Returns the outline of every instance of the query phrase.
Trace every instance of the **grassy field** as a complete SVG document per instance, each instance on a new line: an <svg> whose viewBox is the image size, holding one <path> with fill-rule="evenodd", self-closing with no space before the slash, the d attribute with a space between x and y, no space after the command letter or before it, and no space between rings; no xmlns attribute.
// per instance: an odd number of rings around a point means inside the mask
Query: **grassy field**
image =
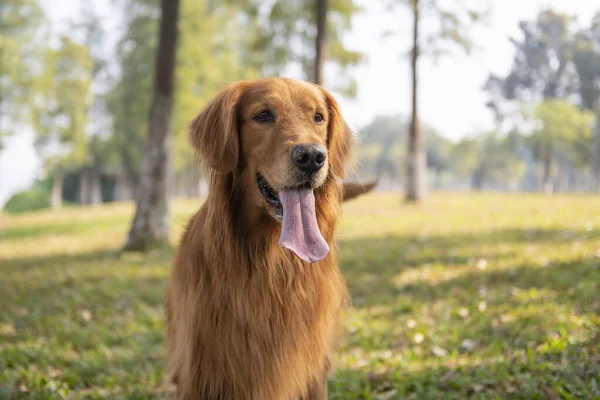
<svg viewBox="0 0 600 400"><path fill-rule="evenodd" d="M600 197L561 197L457 194L435 195L422 207L404 206L397 195L375 194L346 204L339 231L340 261L352 294L353 307L347 311L345 329L330 382L330 399L495 399L600 399ZM144 255L119 253L132 212L131 205L118 204L95 208L71 208L60 211L0 217L0 398L86 398L135 399L160 398L162 323L162 303L172 252L165 250ZM199 206L199 200L174 202L173 245L190 214Z"/></svg>

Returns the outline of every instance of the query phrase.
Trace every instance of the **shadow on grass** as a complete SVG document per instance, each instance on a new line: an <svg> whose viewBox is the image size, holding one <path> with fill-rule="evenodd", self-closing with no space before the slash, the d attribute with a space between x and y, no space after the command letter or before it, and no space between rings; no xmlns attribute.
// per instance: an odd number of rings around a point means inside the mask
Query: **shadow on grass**
<svg viewBox="0 0 600 400"><path fill-rule="evenodd" d="M9 377L16 386L25 377L30 382L43 382L54 368L63 372L57 380L79 390L120 385L119 398L152 398L161 373L160 348L162 341L162 305L172 251L159 251L144 255L123 255L114 251L98 251L73 255L0 259L2 302L0 306L0 370L12 371ZM381 304L381 311L371 313L372 318L390 320L413 313L416 307L429 307L441 303L453 307L461 303L473 309L481 299L480 288L486 287L488 308L543 304L550 294L555 301L581 312L598 312L596 300L600 281L596 259L579 259L550 263L544 268L523 264L488 270L473 269L439 281L418 280L407 283L394 282L393 277L403 271L417 271L427 266L439 266L450 272L454 267L468 265L472 259L483 256L491 262L502 263L514 257L512 250L486 249L501 243L557 243L567 240L592 241L600 238L600 231L520 230L513 229L474 234L444 235L417 238L406 235L340 241L343 271L353 294L364 299L357 307L360 311ZM566 383L590 379L589 370L598 363L598 344L592 341L544 354L541 360L529 355L530 341L543 340L555 324L554 314L548 313L521 315L494 328L492 314L466 321L452 315L443 324L454 332L442 345L450 349L458 347L463 339L478 338L482 361L466 366L426 366L419 370L395 368L378 379L369 378L366 371L342 369L335 374L331 384L332 399L375 398L373 393L389 392L393 398L468 398L519 397L520 392L528 394L522 398L548 398L546 390L565 391L583 399L591 392L580 395ZM367 351L392 348L392 336L374 341ZM44 393L44 387L30 387L31 392ZM504 350L489 350L494 344ZM531 332L522 331L527 325ZM25 272L25 278L16 272Z"/></svg>
<svg viewBox="0 0 600 400"><path fill-rule="evenodd" d="M598 382L597 366L600 361L600 353L597 348L600 343L600 334L580 343L568 345L558 351L533 349L520 352L503 351L492 357L480 358L474 362L466 363L455 360L439 360L419 368L407 365L381 369L377 372L361 369L339 369L333 372L329 381L330 399L350 400L357 399L483 399L549 399L570 398L585 399L600 398L600 386Z"/></svg>
<svg viewBox="0 0 600 400"><path fill-rule="evenodd" d="M374 293L393 297L400 294L410 294L420 301L428 301L435 297L443 296L449 293L460 294L461 288L506 282L517 286L525 282L532 282L532 287L554 285L563 289L571 289L580 282L581 276L578 267L583 261L569 261L563 266L550 262L547 269L535 268L531 265L510 265L511 260L517 255L514 245L563 243L567 241L592 242L600 239L600 230L588 231L568 231L551 229L543 230L526 230L510 229L483 233L428 236L420 238L406 235L394 235L378 238L343 239L339 240L341 257L340 264L354 296L362 297ZM443 268L445 272L451 273L454 267L474 267L462 280L445 279L445 284L430 284L426 282L404 285L393 282L395 276L425 266ZM500 265L504 271L482 271L475 269L476 262L479 258Z"/></svg>

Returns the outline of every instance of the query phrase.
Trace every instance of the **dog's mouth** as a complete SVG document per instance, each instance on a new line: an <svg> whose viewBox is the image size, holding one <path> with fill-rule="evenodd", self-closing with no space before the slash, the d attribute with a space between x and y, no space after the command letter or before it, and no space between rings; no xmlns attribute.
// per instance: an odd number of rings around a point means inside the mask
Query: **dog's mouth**
<svg viewBox="0 0 600 400"><path fill-rule="evenodd" d="M275 190L271 186L260 173L257 176L257 181L258 187L266 202L274 207L276 216L281 217L283 216L283 206L279 197Z"/></svg>
<svg viewBox="0 0 600 400"><path fill-rule="evenodd" d="M310 182L305 182L292 188L285 188L277 193L261 174L257 174L257 182L259 190L268 204L274 207L276 217L281 220L282 226L279 244L291 251L300 258L311 263L322 260L329 251L329 246L321 234L317 222L314 192Z"/></svg>

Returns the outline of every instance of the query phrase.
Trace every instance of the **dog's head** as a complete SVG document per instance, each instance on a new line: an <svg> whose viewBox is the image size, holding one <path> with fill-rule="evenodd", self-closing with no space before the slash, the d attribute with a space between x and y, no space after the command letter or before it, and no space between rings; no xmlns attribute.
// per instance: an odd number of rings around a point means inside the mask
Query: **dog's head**
<svg viewBox="0 0 600 400"><path fill-rule="evenodd" d="M321 87L307 82L276 78L270 78L254 81L243 81L232 84L220 93L192 122L190 131L192 143L208 167L220 173L234 172L254 180L252 187L247 188L258 206L264 207L272 216L279 220L284 212L279 193L288 189L319 188L329 179L344 178L346 162L348 158L353 136L342 117L339 106L333 97Z"/></svg>
<svg viewBox="0 0 600 400"><path fill-rule="evenodd" d="M282 222L280 245L289 249L302 259L311 262L323 259L329 253L329 245L321 234L317 219L319 201L336 201L330 196L318 196L315 200L315 193L325 193L324 188L342 181L345 175L345 166L351 147L353 135L342 118L338 104L330 94L319 86L305 82L276 78L254 81L243 81L232 84L217 96L192 122L190 131L192 143L208 167L219 175L234 174L235 187L243 188L244 203L256 211L268 213L276 220Z"/></svg>

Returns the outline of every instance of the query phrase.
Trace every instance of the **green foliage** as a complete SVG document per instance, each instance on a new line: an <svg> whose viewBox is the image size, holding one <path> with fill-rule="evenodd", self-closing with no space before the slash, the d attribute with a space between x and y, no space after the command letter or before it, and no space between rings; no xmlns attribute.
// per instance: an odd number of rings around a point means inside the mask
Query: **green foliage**
<svg viewBox="0 0 600 400"><path fill-rule="evenodd" d="M574 163L581 165L589 164L592 154L592 131L594 120L593 114L588 111L582 111L567 101L559 100L550 100L542 103L537 107L534 114L539 126L535 131L532 138L534 150L541 158L552 157L553 152L557 150L567 151L570 158Z"/></svg>
<svg viewBox="0 0 600 400"><path fill-rule="evenodd" d="M234 7L225 3L211 8L207 2L185 0L182 4L182 17L180 25L181 39L179 46L176 75L176 93L174 113L175 148L174 167L176 172L184 173L190 170L194 162L194 157L190 148L187 133L185 129L187 125L213 97L229 83L238 80L258 77L258 71L246 66L242 57L243 55L239 48L239 43L244 41L244 25L236 18L240 12ZM203 44L202 49L197 48L199 43Z"/></svg>
<svg viewBox="0 0 600 400"><path fill-rule="evenodd" d="M187 175L192 168L194 157L190 149L185 129L187 124L226 84L236 80L259 77L263 74L278 73L291 63L299 63L306 67L312 62L314 42L314 2L308 1L293 2L292 7L282 7L281 2L261 3L228 1L220 2L185 0L181 4L180 37L176 74L176 91L174 113L174 168L176 176ZM112 118L113 133L109 141L108 159L112 168L125 170L127 175L136 181L140 171L148 127L149 100L152 86L154 54L157 46L158 4L157 0L121 0L126 29L117 46L117 56L120 73L107 97L107 108ZM350 28L350 18L358 9L351 0L335 0L330 5L329 59L345 71L360 60L360 54L347 50L341 43L341 35ZM289 46L290 42L299 43L299 46ZM344 83L351 82L345 76Z"/></svg>
<svg viewBox="0 0 600 400"><path fill-rule="evenodd" d="M12 0L0 2L0 116L3 122L0 128L0 150L2 146L2 137L14 133L15 125L22 123L27 123L30 116L25 111L33 100L32 86L36 64L35 59L39 54L40 46L36 36L43 28L46 21L37 1L33 0Z"/></svg>
<svg viewBox="0 0 600 400"><path fill-rule="evenodd" d="M589 110L594 109L595 104L600 98L600 11L593 17L591 25L588 29L583 29L577 33L574 39L573 50L573 61L576 68L579 80L579 92L582 107Z"/></svg>
<svg viewBox="0 0 600 400"><path fill-rule="evenodd" d="M146 137L148 133L148 117L150 110L155 53L157 48L158 22L158 1L123 0L123 16L126 28L123 36L117 44L116 57L120 71L119 76L112 89L106 96L107 109L112 118L112 133L109 144L112 155L110 159L113 168L124 171L130 180L137 181L142 162Z"/></svg>
<svg viewBox="0 0 600 400"><path fill-rule="evenodd" d="M2 211L8 214L13 214L34 211L49 208L50 204L50 195L52 178L41 181L36 181L30 189L15 194L8 199L4 206Z"/></svg>
<svg viewBox="0 0 600 400"><path fill-rule="evenodd" d="M6 213L10 214L34 211L49 208L50 204L50 192L45 188L35 186L27 190L14 195L5 203L3 210Z"/></svg>
<svg viewBox="0 0 600 400"><path fill-rule="evenodd" d="M394 9L398 4L409 7L414 15L415 6L418 11L420 20L430 23L433 29L421 30L418 42L420 47L419 55L431 56L436 62L441 56L451 56L458 50L468 54L478 46L471 36L471 30L477 25L484 23L487 17L489 2L481 1L476 8L460 0L441 2L434 0L387 0L389 9ZM397 32L385 32L385 36L399 33Z"/></svg>
<svg viewBox="0 0 600 400"><path fill-rule="evenodd" d="M60 165L82 165L88 161L87 112L92 99L91 89L93 62L90 56L88 47L77 43L68 37L62 35L58 49L47 49L44 60L45 68L43 74L37 78L35 83L38 94L33 110L36 135L36 146L51 168Z"/></svg>
<svg viewBox="0 0 600 400"><path fill-rule="evenodd" d="M296 0L287 2L251 0L248 13L250 33L248 37L246 59L264 75L280 75L290 64L300 67L305 79L312 80L315 55L316 25L315 0ZM330 84L333 88L353 97L356 90L354 79L349 75L349 69L363 60L363 55L359 52L348 48L342 41L342 37L351 27L351 19L354 14L362 11L355 0L330 0L327 18L327 61L339 67L338 79Z"/></svg>
<svg viewBox="0 0 600 400"><path fill-rule="evenodd" d="M540 12L535 21L523 21L519 24L520 38L511 39L516 51L511 71L506 77L491 75L485 86L490 96L490 101L488 105L496 114L498 120L502 120L511 111L506 108L511 102L538 102L548 99L565 98L577 90L577 75L571 67L573 60L573 41L571 29L572 17L548 9Z"/></svg>
<svg viewBox="0 0 600 400"><path fill-rule="evenodd" d="M352 297L333 359L329 398L341 400L420 399L495 399L598 398L598 340L600 336L600 268L600 204L597 197L469 194L433 195L420 207L399 207L397 194L372 194L345 204L338 234L340 264ZM112 205L2 216L0 248L0 398L30 398L143 399L164 398L163 385L164 295L173 254L168 248L145 254L119 254L131 216L131 204ZM174 202L174 225L171 244L176 244L189 217L198 209L198 200Z"/></svg>
<svg viewBox="0 0 600 400"><path fill-rule="evenodd" d="M473 188L482 189L485 183L500 185L515 183L523 177L526 169L526 164L519 156L518 151L519 145L523 143L524 138L516 134L504 136L494 132L490 132L479 135L475 138L466 138L461 140L454 145L450 153L449 167L458 177L471 177Z"/></svg>
<svg viewBox="0 0 600 400"><path fill-rule="evenodd" d="M373 176L379 174L389 175L393 177L400 177L406 155L406 145L408 134L408 123L402 118L398 116L376 116L373 121L360 130L360 146L358 168L360 176ZM450 141L446 139L429 126L422 124L422 129L427 136L426 147L429 167L436 170L446 169L448 153L450 147Z"/></svg>

